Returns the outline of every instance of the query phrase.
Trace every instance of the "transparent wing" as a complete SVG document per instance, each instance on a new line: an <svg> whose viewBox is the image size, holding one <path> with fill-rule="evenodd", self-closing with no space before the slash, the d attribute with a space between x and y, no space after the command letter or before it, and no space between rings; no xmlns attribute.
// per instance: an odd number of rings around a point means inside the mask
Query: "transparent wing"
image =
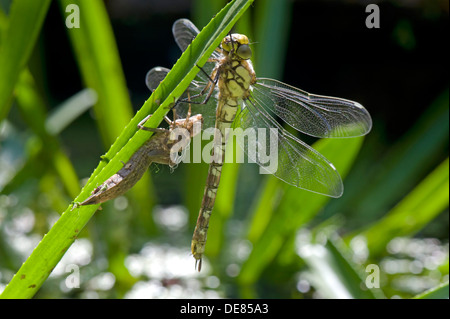
<svg viewBox="0 0 450 319"><path fill-rule="evenodd" d="M322 138L327 137L352 137L364 135L368 133L372 126L372 121L370 116L366 109L360 104L356 102L340 98L316 95L312 94L273 79L259 78L253 88L252 96L259 105L263 106L266 111L274 114L291 126L297 130L309 135Z"/></svg>
<svg viewBox="0 0 450 319"><path fill-rule="evenodd" d="M164 79L168 73L169 73L170 69L162 67L155 67L153 68L147 72L145 80L146 85L149 89L149 90L153 92L159 85Z"/></svg>
<svg viewBox="0 0 450 319"><path fill-rule="evenodd" d="M174 22L172 29L172 32L176 42L180 49L184 52L189 45L193 40L200 32L196 26L188 19L179 19Z"/></svg>
<svg viewBox="0 0 450 319"><path fill-rule="evenodd" d="M192 101L191 106L191 114L202 114L203 120L202 128L214 127L215 124L217 100L215 96L211 96L207 104L199 104L204 100L205 96L203 95L196 98L194 96L201 93L201 92L208 83L193 80L188 88L180 98L179 100L186 100L190 99ZM148 88L153 92L170 71L170 69L162 67L156 67L147 72L145 81ZM176 107L177 118L186 118L190 103L178 102Z"/></svg>
<svg viewBox="0 0 450 319"><path fill-rule="evenodd" d="M198 35L199 31L197 27L188 19L180 19L175 21L172 28L173 35L178 46L184 52L192 41ZM222 55L218 49L211 54L210 61L206 63L202 68L205 72L200 71L197 76L197 80L207 83L209 81L206 75L210 76L216 64L215 60L216 61L221 58Z"/></svg>
<svg viewBox="0 0 450 319"><path fill-rule="evenodd" d="M297 138L292 135L281 127L265 110L257 106L255 100L249 99L244 102L246 107L238 114L233 125L235 129L242 128L245 138L237 138L237 142L247 154L251 160L257 163L260 167L260 173L272 174L287 183L294 186L317 193L333 197L340 197L343 192L343 186L341 178L335 168L325 157ZM257 137L251 137L257 131Z"/></svg>

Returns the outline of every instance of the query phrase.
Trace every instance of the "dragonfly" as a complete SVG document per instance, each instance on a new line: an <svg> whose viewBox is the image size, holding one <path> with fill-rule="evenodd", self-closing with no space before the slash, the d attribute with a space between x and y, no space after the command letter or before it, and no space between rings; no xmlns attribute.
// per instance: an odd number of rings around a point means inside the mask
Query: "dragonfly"
<svg viewBox="0 0 450 319"><path fill-rule="evenodd" d="M76 206L99 204L115 198L122 195L135 185L138 180L140 180L145 172L152 163L164 164L174 168L182 159L183 153L188 147L191 139L200 132L203 119L201 114L191 115L189 109L185 119L176 119L177 116L175 110L173 122L166 115L165 120L169 125L169 129L159 128L149 128L142 125L151 117L148 116L138 124L138 129L149 131L154 133L131 157L123 166L120 170L95 189L89 197L81 203L77 203Z"/></svg>
<svg viewBox="0 0 450 319"><path fill-rule="evenodd" d="M252 50L247 36L235 33L226 36L191 83L187 91L195 98L201 98L197 105L202 111L204 118L204 128L212 127L216 129L211 155L211 159L203 199L191 245L192 254L196 261L196 268L200 271L205 250L208 227L219 185L225 150L228 140L229 129L257 130L264 129L269 133L252 140L237 138L237 142L252 161L257 163L263 171L267 168L267 161L263 160L262 154L273 153L271 147L276 143L277 168L268 172L283 181L296 187L335 198L340 197L343 193L343 184L340 176L335 167L325 157L301 140L289 132L278 122L277 118L301 133L320 138L346 138L366 135L371 129L372 121L369 113L361 104L347 99L312 94L276 80L267 78L257 78L251 62ZM193 23L185 18L175 21L172 29L175 41L183 52L200 32ZM170 70L162 67L155 67L147 73L146 84L153 91ZM183 113L184 103L176 103L179 112Z"/></svg>

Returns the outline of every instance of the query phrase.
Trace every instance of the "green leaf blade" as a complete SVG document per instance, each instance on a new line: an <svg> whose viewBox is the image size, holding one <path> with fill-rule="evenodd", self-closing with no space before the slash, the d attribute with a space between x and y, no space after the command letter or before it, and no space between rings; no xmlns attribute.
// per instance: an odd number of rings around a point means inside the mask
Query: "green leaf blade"
<svg viewBox="0 0 450 319"><path fill-rule="evenodd" d="M50 4L50 0L19 0L13 2L10 9L9 26L6 31L0 47L0 120L1 122L8 113L12 100L14 88L21 72L27 63L40 31L47 11Z"/></svg>

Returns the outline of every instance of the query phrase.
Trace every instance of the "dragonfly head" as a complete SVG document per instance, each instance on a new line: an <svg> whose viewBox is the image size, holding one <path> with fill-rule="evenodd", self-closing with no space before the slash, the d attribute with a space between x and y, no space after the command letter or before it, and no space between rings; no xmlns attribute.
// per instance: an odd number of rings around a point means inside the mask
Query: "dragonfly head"
<svg viewBox="0 0 450 319"><path fill-rule="evenodd" d="M225 54L227 55L231 53L238 57L239 59L246 60L251 58L252 52L249 45L249 41L247 36L240 34L235 33L225 37L222 42L221 46Z"/></svg>

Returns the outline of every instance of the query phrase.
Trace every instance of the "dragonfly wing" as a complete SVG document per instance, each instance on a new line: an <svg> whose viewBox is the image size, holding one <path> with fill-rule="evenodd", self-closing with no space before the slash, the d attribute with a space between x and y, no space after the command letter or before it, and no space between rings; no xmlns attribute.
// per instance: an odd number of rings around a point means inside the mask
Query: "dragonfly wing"
<svg viewBox="0 0 450 319"><path fill-rule="evenodd" d="M180 19L175 21L172 28L172 32L176 42L180 49L184 52L193 40L200 32L196 26L188 19Z"/></svg>
<svg viewBox="0 0 450 319"><path fill-rule="evenodd" d="M235 128L242 128L244 134L248 138L237 138L238 143L247 154L251 160L257 163L260 167L260 173L270 173L287 183L294 186L317 193L333 197L340 197L343 192L343 186L341 178L334 166L321 154L285 130L264 110L255 106L255 101L249 99L244 102L246 106L237 116L233 125ZM256 130L259 136L251 138L252 133L254 137Z"/></svg>
<svg viewBox="0 0 450 319"><path fill-rule="evenodd" d="M369 132L372 126L372 121L370 115L362 105L356 102L340 98L316 95L307 92L272 79L262 78L258 78L257 83L253 86L253 90L252 94L255 101L264 107L266 111L274 114L298 131L316 137L352 137L365 135Z"/></svg>
<svg viewBox="0 0 450 319"><path fill-rule="evenodd" d="M190 99L193 103L191 103L191 114L202 114L203 120L203 128L214 127L215 124L216 114L215 110L217 105L217 100L215 96L211 96L207 104L199 104L204 100L204 95L194 98L190 98L202 92L207 83L195 80L190 83L188 88L179 99L186 100ZM162 67L156 67L147 72L145 81L148 88L153 92L169 73L170 69ZM189 103L179 102L176 107L176 111L178 118L186 118L188 113Z"/></svg>
<svg viewBox="0 0 450 319"><path fill-rule="evenodd" d="M174 22L172 30L175 40L180 49L184 52L199 32L198 28L188 19L180 19ZM209 79L208 76L210 76L216 64L216 61L221 58L222 55L218 49L211 54L210 61L206 63L202 68L204 72L200 71L197 76L197 80L208 83Z"/></svg>
<svg viewBox="0 0 450 319"><path fill-rule="evenodd" d="M152 92L159 86L160 82L162 82L167 75L169 73L170 69L162 67L155 67L153 68L147 72L145 81L146 85Z"/></svg>

